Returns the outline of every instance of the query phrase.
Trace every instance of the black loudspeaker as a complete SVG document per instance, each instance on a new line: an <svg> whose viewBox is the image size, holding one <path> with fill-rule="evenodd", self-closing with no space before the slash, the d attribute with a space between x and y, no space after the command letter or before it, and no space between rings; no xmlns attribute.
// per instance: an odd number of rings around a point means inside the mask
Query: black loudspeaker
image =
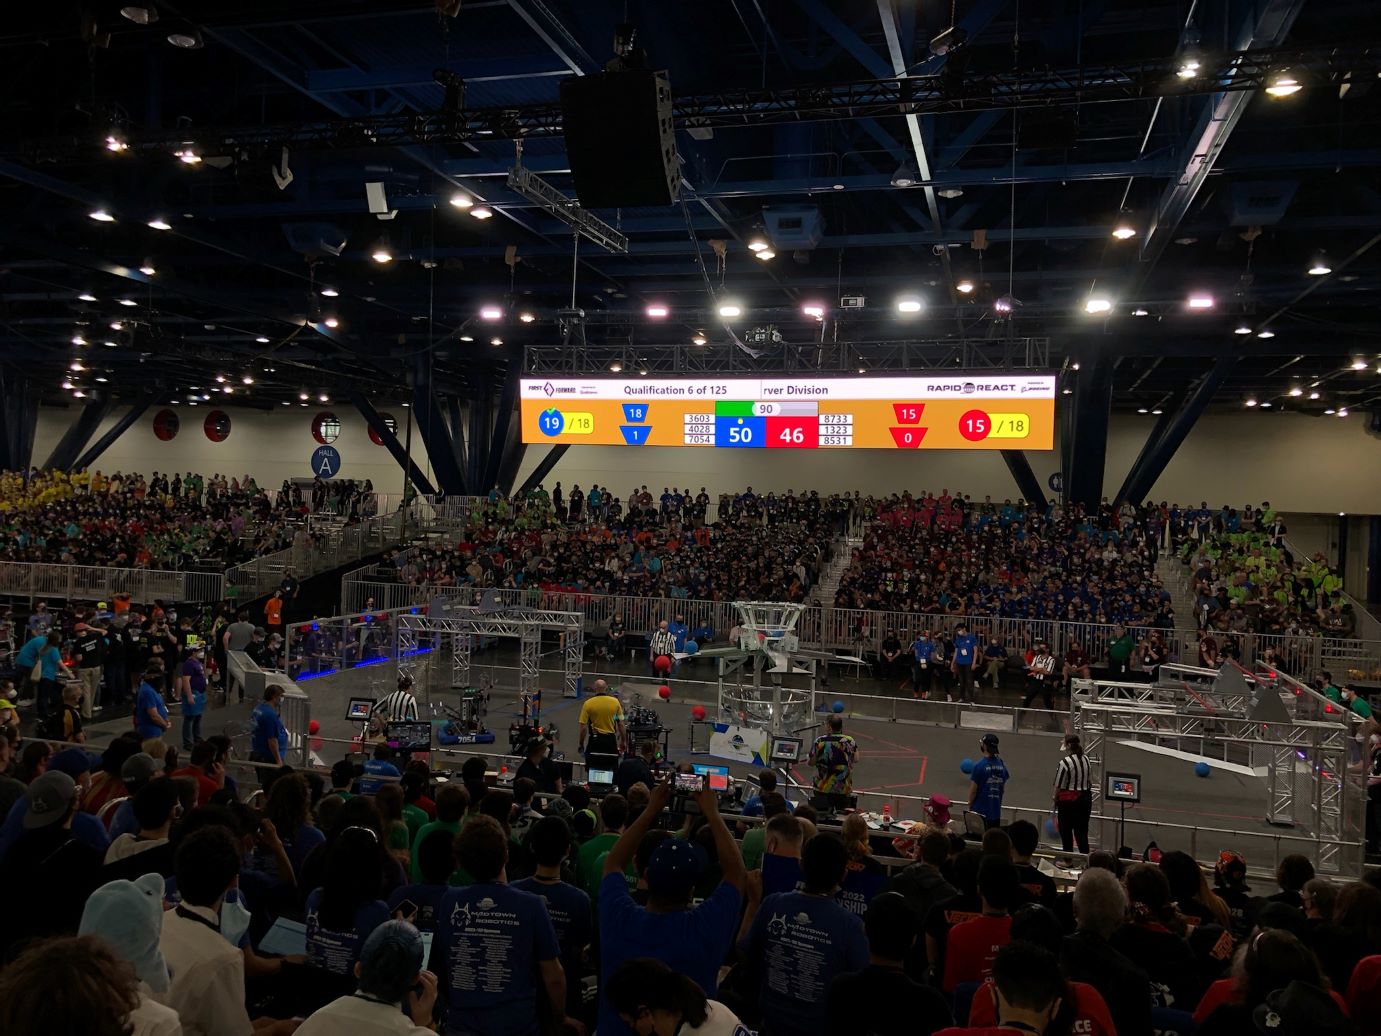
<svg viewBox="0 0 1381 1036"><path fill-rule="evenodd" d="M565 145L580 205L588 209L667 205L678 202L680 179L674 137L671 93L667 71L626 70L565 79L561 87Z"/></svg>

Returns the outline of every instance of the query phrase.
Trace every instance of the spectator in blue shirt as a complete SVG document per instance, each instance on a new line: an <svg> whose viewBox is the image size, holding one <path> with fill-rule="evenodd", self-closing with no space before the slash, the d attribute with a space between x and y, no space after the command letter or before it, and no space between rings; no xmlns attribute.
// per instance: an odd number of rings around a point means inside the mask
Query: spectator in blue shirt
<svg viewBox="0 0 1381 1036"><path fill-rule="evenodd" d="M819 1032L830 982L835 976L862 970L869 963L869 950L862 920L832 898L846 876L849 860L844 844L831 834L817 835L805 845L802 857L803 889L766 896L741 947L746 959L757 962L761 973L760 1003L765 1030L777 1036L799 1036Z"/></svg>
<svg viewBox="0 0 1381 1036"><path fill-rule="evenodd" d="M270 684L265 689L263 699L255 708L251 716L251 761L272 764L277 767L283 764L289 745L288 734L280 716L283 691L281 686ZM261 779L266 787L271 781L267 779L275 772L267 767L261 767Z"/></svg>
<svg viewBox="0 0 1381 1036"><path fill-rule="evenodd" d="M652 792L648 807L629 825L606 857L599 897L599 928L601 932L601 975L611 975L624 961L651 956L695 981L711 997L717 989L718 970L731 945L738 925L746 874L738 847L718 810L716 793L706 790L696 794L696 802L714 842L723 878L710 896L692 908L691 895L706 864L704 851L689 839L667 838L656 848L647 866L648 906L637 905L629 891L623 873L647 831L669 802L670 786L661 782ZM602 992L600 1000L597 1030L599 1036L631 1036L631 1031Z"/></svg>
<svg viewBox="0 0 1381 1036"><path fill-rule="evenodd" d="M384 784L389 782L386 778L391 778L396 781L401 779L401 772L394 763L394 751L388 744L380 744L375 747L373 758L363 765L364 774L358 782L359 794L375 795Z"/></svg>
<svg viewBox="0 0 1381 1036"><path fill-rule="evenodd" d="M151 660L144 674L137 694L134 719L135 725L142 739L160 738L172 727L166 702L159 687L163 684L165 672L162 661Z"/></svg>
<svg viewBox="0 0 1381 1036"><path fill-rule="evenodd" d="M59 672L71 674L61 662L61 634L55 630L37 635L24 644L15 658L16 666L24 681L33 689L38 717L42 720L62 709L58 679ZM40 679L34 683L30 675L35 665L39 665Z"/></svg>
<svg viewBox="0 0 1381 1036"><path fill-rule="evenodd" d="M685 622L684 616L678 613L668 627L674 638L677 652L684 652L686 641L689 635L689 629Z"/></svg>
<svg viewBox="0 0 1381 1036"><path fill-rule="evenodd" d="M1005 785L1011 774L998 754L999 738L994 734L984 734L980 741L983 758L975 764L970 776L972 784L968 808L984 817L987 829L999 826Z"/></svg>
<svg viewBox="0 0 1381 1036"><path fill-rule="evenodd" d="M567 975L568 1014L578 1010L581 1001L579 983L574 980L580 973L585 950L592 942L593 924L590 898L584 891L562 879L562 866L570 855L572 843L571 829L563 818L548 815L538 821L529 835L527 846L534 858L536 871L533 876L514 883L513 888L539 895L545 900L561 953L562 963Z"/></svg>
<svg viewBox="0 0 1381 1036"><path fill-rule="evenodd" d="M373 930L390 919L388 906L381 898L382 881L377 861L378 835L372 830L361 826L343 830L327 851L322 886L311 892L306 901L306 955L309 966L343 980L339 986L353 989L354 967L359 958L360 949Z"/></svg>
<svg viewBox="0 0 1381 1036"><path fill-rule="evenodd" d="M439 999L447 1005L448 1012L443 1031L454 1036L535 1036L542 1031L538 1002L543 999L558 1032L566 1023L566 977L560 961L560 949L545 899L507 885L505 872L510 842L501 825L490 816L479 814L471 817L456 840L457 863L474 878L475 884L450 891L439 904L429 969L438 977ZM545 996L539 998L539 983Z"/></svg>
<svg viewBox="0 0 1381 1036"><path fill-rule="evenodd" d="M910 647L914 659L912 684L913 688L913 697L927 699L931 690L932 678L930 663L935 647L928 630L923 630Z"/></svg>
<svg viewBox="0 0 1381 1036"><path fill-rule="evenodd" d="M960 701L972 702L974 697L974 666L977 656L978 640L968 629L965 624L961 623L957 626L953 642L954 646L953 669L957 679L959 697Z"/></svg>

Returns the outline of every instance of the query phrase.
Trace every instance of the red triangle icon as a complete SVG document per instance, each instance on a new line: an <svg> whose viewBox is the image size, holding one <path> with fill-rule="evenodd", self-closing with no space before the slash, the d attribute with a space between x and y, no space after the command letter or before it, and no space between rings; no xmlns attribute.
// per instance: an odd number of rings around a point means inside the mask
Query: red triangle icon
<svg viewBox="0 0 1381 1036"><path fill-rule="evenodd" d="M897 447L904 449L914 449L919 448L927 430L926 428L908 427L893 427L888 428Z"/></svg>
<svg viewBox="0 0 1381 1036"><path fill-rule="evenodd" d="M925 407L925 403L916 403L894 402L893 405L895 417L899 424L908 425L915 425L920 422Z"/></svg>

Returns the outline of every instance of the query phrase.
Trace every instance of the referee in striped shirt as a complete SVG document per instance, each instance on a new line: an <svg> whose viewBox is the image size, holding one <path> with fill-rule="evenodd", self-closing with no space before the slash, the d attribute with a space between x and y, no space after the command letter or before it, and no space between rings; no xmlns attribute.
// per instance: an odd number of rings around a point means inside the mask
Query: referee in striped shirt
<svg viewBox="0 0 1381 1036"><path fill-rule="evenodd" d="M1092 803L1090 764L1084 753L1080 737L1072 733L1065 736L1063 746L1065 753L1058 764L1054 788L1055 807L1064 851L1071 852L1077 839L1078 851L1085 854L1089 853L1088 832Z"/></svg>
<svg viewBox="0 0 1381 1036"><path fill-rule="evenodd" d="M410 674L403 674L399 677L397 690L376 701L371 709L368 721L368 735L370 739L383 738L387 737L388 725L392 722L415 722L418 718L418 702L412 691L414 681Z"/></svg>

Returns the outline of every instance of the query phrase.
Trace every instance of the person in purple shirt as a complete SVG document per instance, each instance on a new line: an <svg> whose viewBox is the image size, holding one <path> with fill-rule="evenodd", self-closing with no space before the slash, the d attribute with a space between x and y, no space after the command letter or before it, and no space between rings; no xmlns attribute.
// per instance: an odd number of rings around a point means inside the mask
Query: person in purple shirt
<svg viewBox="0 0 1381 1036"><path fill-rule="evenodd" d="M507 885L508 837L497 821L483 813L471 817L455 841L457 862L474 878L474 884L447 892L438 906L429 968L438 978L438 1000L446 1004L447 1012L441 1031L449 1036L538 1036L542 1029L538 1003L543 999L556 1029L568 1024L580 1031L580 1023L565 1017L566 979L555 932L544 898ZM539 983L545 996L539 997Z"/></svg>
<svg viewBox="0 0 1381 1036"><path fill-rule="evenodd" d="M706 900L691 908L691 894L706 864L704 850L686 839L667 838L655 849L646 869L649 899L646 908L634 902L623 873L644 836L670 800L670 785L664 781L654 789L648 806L620 837L605 859L599 897L601 973L609 976L628 959L652 957L694 980L712 998L717 989L718 970L730 950L738 924L747 875L738 846L719 812L716 793L707 789L694 796L713 839L724 878ZM633 1036L606 996L601 993L597 1029L599 1036Z"/></svg>

